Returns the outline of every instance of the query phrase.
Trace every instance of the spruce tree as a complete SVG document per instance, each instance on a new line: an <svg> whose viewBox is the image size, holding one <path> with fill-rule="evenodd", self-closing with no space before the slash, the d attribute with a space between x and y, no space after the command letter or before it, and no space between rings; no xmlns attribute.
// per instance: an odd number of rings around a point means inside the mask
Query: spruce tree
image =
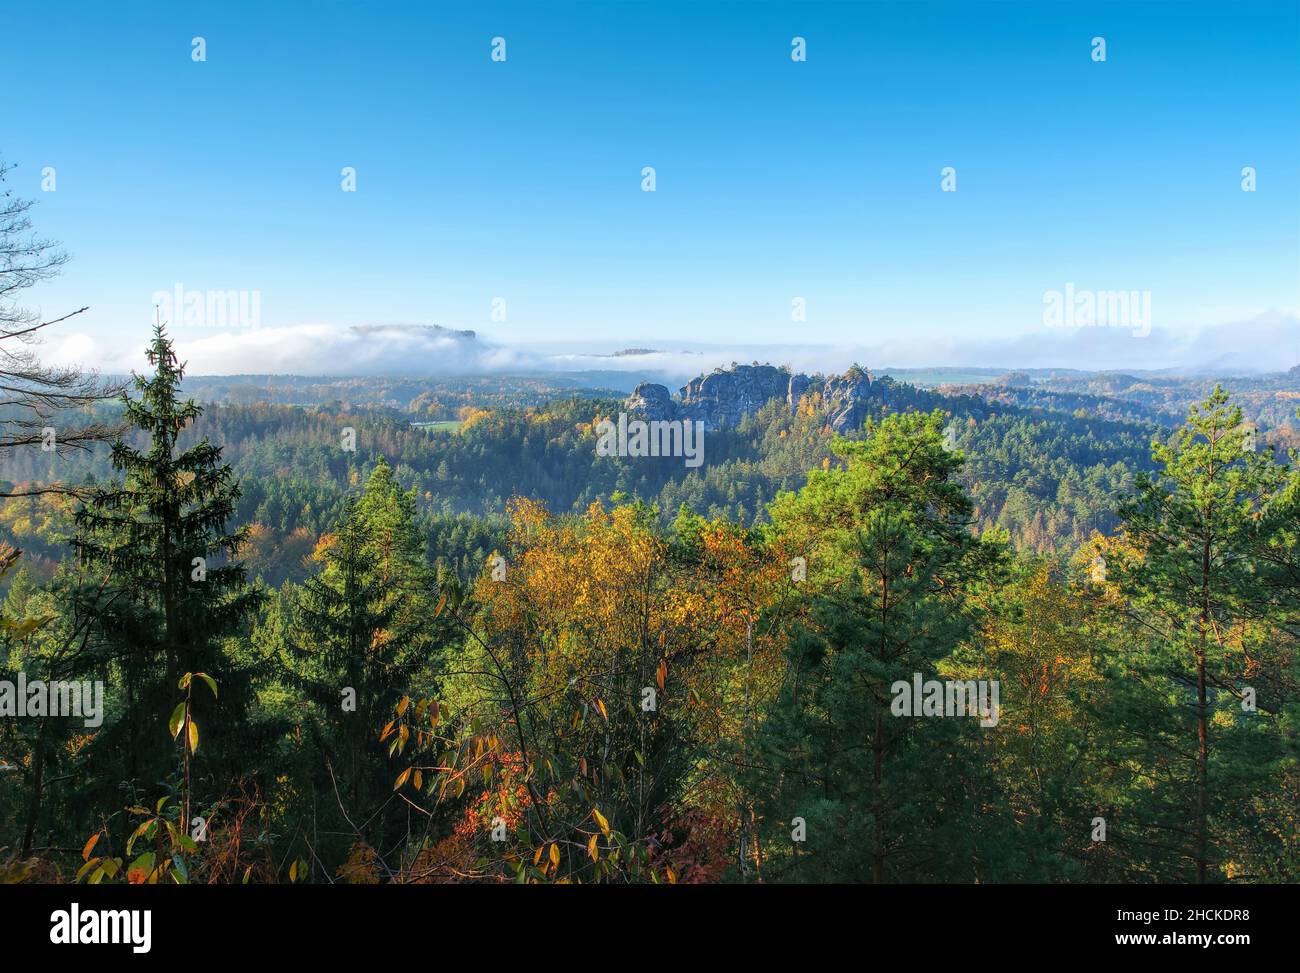
<svg viewBox="0 0 1300 973"><path fill-rule="evenodd" d="M133 387L139 398L123 393L124 418L133 436L114 441L110 461L122 480L112 487L97 490L77 514L75 544L87 582L83 597L94 598L98 617L99 651L91 664L116 664L124 681L126 763L129 776L157 769L153 762L166 743L167 717L179 699L178 680L185 672L207 672L222 687L219 707L204 696L197 707L210 739L220 738L216 728L238 726L249 679L223 650L223 639L236 633L261 597L249 584L237 558L246 530L227 530L241 492L229 466L221 462L221 449L205 439L182 449L181 435L203 412L193 400L181 400L183 369L162 324L156 326L147 354L153 374L134 376Z"/></svg>
<svg viewBox="0 0 1300 973"><path fill-rule="evenodd" d="M376 794L392 791L378 732L401 698L430 688L425 676L433 669L432 653L446 624L433 620L432 575L425 554L425 542L416 525L414 496L400 490L388 465L381 459L370 475L360 497L350 498L340 525L322 539L314 556L323 569L304 583L294 605L285 639L292 682L325 714L321 741L355 810L361 811Z"/></svg>

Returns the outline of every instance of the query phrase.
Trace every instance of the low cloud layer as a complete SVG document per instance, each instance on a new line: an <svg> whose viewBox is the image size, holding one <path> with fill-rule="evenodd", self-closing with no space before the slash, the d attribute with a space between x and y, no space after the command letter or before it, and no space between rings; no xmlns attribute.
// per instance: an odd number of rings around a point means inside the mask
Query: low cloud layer
<svg viewBox="0 0 1300 973"><path fill-rule="evenodd" d="M1300 317L1294 311L1272 310L1247 319L1198 328L1154 328L1144 337L1125 329L1106 327L1053 328L1012 338L986 339L974 335L953 338L885 337L881 341L834 345L732 345L628 340L625 344L649 346L638 351L614 353L614 348L570 342L508 347L473 333L436 326L394 324L345 327L326 324L251 329L194 337L178 334L177 351L192 375L291 374L307 376L424 375L535 371L622 371L677 380L734 362L759 361L786 364L803 371L841 371L855 361L874 368L951 366L1015 368L1050 367L1101 370L1159 370L1230 373L1284 371L1300 362ZM53 364L93 367L110 374L146 369L143 347L125 355L84 334L73 334L47 345L44 358Z"/></svg>
<svg viewBox="0 0 1300 973"><path fill-rule="evenodd" d="M1300 363L1300 316L1292 311L1271 310L1245 319L1202 327L1154 328L1139 336L1139 330L1110 327L1051 328L1010 338L897 336L871 343L830 345L702 346L679 350L607 357L573 351L548 357L552 367L637 371L673 378L692 376L730 362L761 361L789 365L799 371L839 372L855 362L878 369L944 367L1019 368L1065 368L1092 370L1201 372L1231 374L1284 371Z"/></svg>
<svg viewBox="0 0 1300 973"><path fill-rule="evenodd" d="M480 373L538 367L532 356L482 340L473 333L434 326L393 324L344 327L327 324L308 324L277 328L254 328L195 337L180 333L175 338L176 351L191 375L288 374L311 376ZM102 372L119 373L146 368L144 349L124 355L117 349L107 349L87 335L71 335L45 356L52 364L96 366Z"/></svg>
<svg viewBox="0 0 1300 973"><path fill-rule="evenodd" d="M1082 327L1046 330L1002 341L982 342L964 341L919 348L914 344L897 348L898 358L885 351L885 357L892 364L918 366L941 364L996 367L1062 367L1092 370L1165 370L1189 372L1247 373L1284 371L1300 362L1300 316L1293 311L1271 310L1245 319L1196 328L1153 328L1142 337L1134 330L1111 327Z"/></svg>

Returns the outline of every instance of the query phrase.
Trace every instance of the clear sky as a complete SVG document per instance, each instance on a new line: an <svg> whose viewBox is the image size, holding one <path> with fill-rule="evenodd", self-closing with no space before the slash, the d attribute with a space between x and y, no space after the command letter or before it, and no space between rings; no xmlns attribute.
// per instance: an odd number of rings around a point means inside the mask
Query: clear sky
<svg viewBox="0 0 1300 973"><path fill-rule="evenodd" d="M1225 323L1300 306L1300 6L1296 3L591 3L125 2L6 5L0 23L8 95L0 117L0 156L18 165L9 187L39 200L34 222L74 255L61 278L33 296L48 316L91 304L76 326L102 349L141 345L155 291L186 288L259 291L262 327L397 322L471 328L502 342L565 340L807 342L1005 338L1042 329L1044 291L1065 287L1150 291L1155 326L1174 329ZM340 191L341 167L356 167L357 192ZM1257 192L1241 192L1242 167L1257 168ZM957 192L940 191L942 167L957 169ZM791 323L792 298L807 300L807 322ZM807 61L791 61L793 36L806 37ZM656 167L657 191L642 192L642 167ZM41 192L41 170L55 167L57 191ZM206 39L206 62L191 60L191 37ZM1092 37L1106 38L1106 62L1091 59ZM491 60L492 37L506 38L506 61ZM506 298L506 321L491 320L493 297Z"/></svg>

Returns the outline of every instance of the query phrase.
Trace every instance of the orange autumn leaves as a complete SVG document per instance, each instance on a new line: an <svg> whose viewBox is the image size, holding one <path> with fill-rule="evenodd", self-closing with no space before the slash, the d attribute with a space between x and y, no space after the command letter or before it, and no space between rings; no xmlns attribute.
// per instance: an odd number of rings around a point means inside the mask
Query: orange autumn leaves
<svg viewBox="0 0 1300 973"><path fill-rule="evenodd" d="M776 695L784 672L778 626L792 587L788 560L745 530L696 518L676 532L664 532L655 511L638 503L608 509L596 503L580 516L552 516L536 502L518 499L511 506L511 525L503 552L494 553L465 600L452 599L474 652L463 667L474 672L443 687L467 734L458 748L457 768L438 772L471 782L477 741L492 738L497 755L518 760L508 781L496 775L464 795L477 805L480 839L495 814L510 820L511 842L480 841L480 850L503 855L502 867L530 880L608 880L637 873L650 880L675 881L679 874L699 874L692 837L669 822L710 820L724 833L735 831L741 796L733 764ZM504 814L498 790L508 785L513 814ZM664 835L677 831L677 852L665 854ZM527 831L527 849L516 847L514 836ZM711 870L724 859L710 846Z"/></svg>
<svg viewBox="0 0 1300 973"><path fill-rule="evenodd" d="M710 740L737 731L745 699L759 709L775 695L782 673L779 627L793 584L785 554L756 544L748 531L723 522L697 521L681 550L669 546L646 508L630 504L609 510L596 503L578 518L553 517L534 501L518 500L512 504L509 549L503 582L483 572L475 590L494 634L528 632L527 652L544 673L541 688L575 678L588 689L595 708L638 703L639 699L616 699L606 677L611 671L634 667L638 687L656 686L660 704L666 692L673 694L673 705L694 707Z"/></svg>

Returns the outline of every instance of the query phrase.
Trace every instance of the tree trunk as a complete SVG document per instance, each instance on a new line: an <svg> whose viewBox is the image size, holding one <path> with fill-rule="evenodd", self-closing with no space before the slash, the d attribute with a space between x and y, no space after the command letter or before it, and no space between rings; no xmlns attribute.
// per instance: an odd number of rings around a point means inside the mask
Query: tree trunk
<svg viewBox="0 0 1300 973"><path fill-rule="evenodd" d="M34 841L34 835L42 799L45 758L45 735L49 720L42 720L35 741L31 782L31 796L28 806L27 819L23 837L20 856L25 858L31 854Z"/></svg>
<svg viewBox="0 0 1300 973"><path fill-rule="evenodd" d="M1201 609L1199 621L1199 643L1197 647L1197 712L1198 726L1196 864L1198 884L1205 884L1207 876L1208 825L1208 741L1206 675L1206 645L1209 623L1209 585L1210 551L1208 542L1202 546L1202 578Z"/></svg>
<svg viewBox="0 0 1300 973"><path fill-rule="evenodd" d="M882 714L877 713L876 717L873 744L873 778L875 794L874 809L872 864L873 883L879 885L885 882L885 853L883 843L883 795L882 791L883 777L884 733Z"/></svg>

